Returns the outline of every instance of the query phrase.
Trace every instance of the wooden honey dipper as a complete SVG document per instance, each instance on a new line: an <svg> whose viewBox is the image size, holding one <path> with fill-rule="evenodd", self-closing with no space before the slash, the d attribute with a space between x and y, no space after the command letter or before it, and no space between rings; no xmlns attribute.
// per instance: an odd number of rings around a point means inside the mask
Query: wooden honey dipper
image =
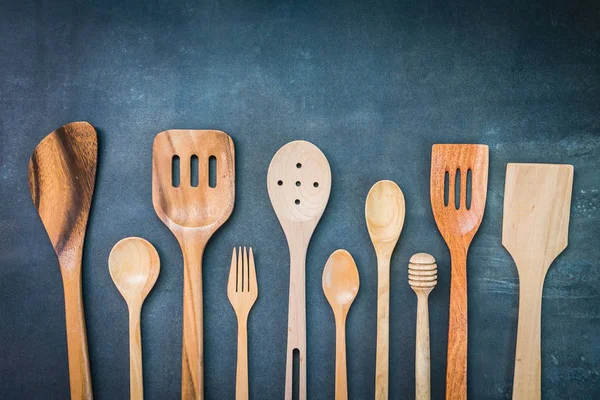
<svg viewBox="0 0 600 400"><path fill-rule="evenodd" d="M415 400L430 400L430 347L429 326L428 303L428 296L437 283L437 266L434 257L425 253L417 253L412 256L409 262L408 269L408 280L409 284L417 296L418 301L416 339L415 368Z"/></svg>

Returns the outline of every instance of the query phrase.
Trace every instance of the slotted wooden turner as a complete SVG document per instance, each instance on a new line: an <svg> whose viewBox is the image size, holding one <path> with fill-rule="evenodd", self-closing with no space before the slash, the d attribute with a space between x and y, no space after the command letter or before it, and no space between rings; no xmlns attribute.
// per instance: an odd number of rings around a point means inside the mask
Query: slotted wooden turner
<svg viewBox="0 0 600 400"><path fill-rule="evenodd" d="M467 399L467 349L468 329L467 306L467 255L470 244L477 231L482 220L486 201L488 178L488 165L489 161L488 146L469 144L435 144L432 151L430 195L433 213L439 230L447 244L451 255L451 274L447 367L446 376L446 399ZM467 201L467 187L469 183L469 174L471 183L471 200ZM448 187L444 184L447 175ZM460 186L456 182L460 176Z"/></svg>
<svg viewBox="0 0 600 400"><path fill-rule="evenodd" d="M267 186L272 205L286 236L290 253L290 276L286 373L285 400L292 400L293 366L293 352L297 349L299 358L299 400L306 400L306 320L305 271L306 253L310 239L327 204L331 188L331 173L329 164L323 153L314 144L304 141L295 141L287 144L277 151L270 164L267 179Z"/></svg>
<svg viewBox="0 0 600 400"><path fill-rule="evenodd" d="M511 164L507 164L504 200L503 231L502 243L514 259L518 271L520 288L519 315L513 391L513 400L535 400L541 398L541 312L543 284L547 271L554 260L567 246L574 169L572 165L540 164Z"/></svg>
<svg viewBox="0 0 600 400"><path fill-rule="evenodd" d="M153 205L158 216L173 233L181 246L184 260L182 379L182 399L202 399L204 395L203 358L203 311L202 288L202 257L205 246L212 235L230 216L234 207L235 189L235 162L233 140L225 132L209 130L170 130L159 133L154 140L153 149ZM216 183L214 187L209 186L209 159L212 155L216 158ZM192 156L198 156L198 179L197 186L192 185ZM174 157L179 157L180 173L179 182L174 182L173 175Z"/></svg>

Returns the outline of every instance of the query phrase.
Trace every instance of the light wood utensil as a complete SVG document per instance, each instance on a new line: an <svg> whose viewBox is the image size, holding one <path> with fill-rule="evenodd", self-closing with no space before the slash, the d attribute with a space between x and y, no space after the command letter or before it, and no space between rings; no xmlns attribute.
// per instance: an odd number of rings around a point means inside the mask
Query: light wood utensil
<svg viewBox="0 0 600 400"><path fill-rule="evenodd" d="M270 164L267 179L267 184L270 200L287 239L290 253L290 289L289 296L285 399L290 400L292 396L293 370L293 354L297 349L299 360L299 400L306 400L306 318L305 271L306 253L311 236L327 205L331 188L331 172L329 164L323 153L314 144L304 141L295 141L287 144L277 151Z"/></svg>
<svg viewBox="0 0 600 400"><path fill-rule="evenodd" d="M572 165L540 164L508 164L506 172L502 243L514 259L518 271L520 286L519 315L514 375L513 400L535 400L541 398L541 313L543 285L546 274L553 261L567 246L574 169Z"/></svg>
<svg viewBox="0 0 600 400"><path fill-rule="evenodd" d="M467 399L467 346L468 332L467 301L467 255L470 244L480 225L483 215L486 201L488 177L489 154L487 145L461 144L435 144L432 150L430 192L433 214L440 233L448 245L451 257L451 275L447 367L446 378L446 399ZM470 188L470 203L467 199Z"/></svg>
<svg viewBox="0 0 600 400"><path fill-rule="evenodd" d="M358 292L360 284L358 270L354 260L348 251L340 249L335 251L329 258L324 269L322 279L322 284L325 295L332 309L334 315L336 328L336 367L335 390L335 400L348 400L346 357L346 320L348 312Z"/></svg>
<svg viewBox="0 0 600 400"><path fill-rule="evenodd" d="M97 135L93 127L87 122L74 122L63 126L46 136L35 149L29 162L28 181L32 198L57 255L63 280L70 389L71 399L93 399L82 294L81 268L84 239L94 188L97 163Z"/></svg>
<svg viewBox="0 0 600 400"><path fill-rule="evenodd" d="M230 217L234 206L235 190L235 160L233 140L222 131L202 130L170 130L159 133L154 140L153 149L153 202L156 213L176 237L182 249L184 264L182 374L182 399L202 399L204 395L202 267L202 257L206 244L215 231ZM216 181L212 188L209 175L209 160L212 156L216 159ZM198 161L197 182L194 182L192 170L194 155ZM176 173L177 161L180 167L179 181Z"/></svg>
<svg viewBox="0 0 600 400"><path fill-rule="evenodd" d="M410 258L408 269L408 280L409 284L417 296L418 306L417 310L415 364L415 400L430 400L430 344L429 325L428 298L430 293L437 283L437 266L434 257L425 253L417 253Z"/></svg>
<svg viewBox="0 0 600 400"><path fill-rule="evenodd" d="M140 319L142 306L145 299L157 280L160 270L160 260L157 252L151 243L141 238L135 237L130 237L121 240L114 246L109 256L109 272L117 288L127 303L129 314L129 340L130 362L130 400L140 400L144 399L143 390L143 375L141 329Z"/></svg>
<svg viewBox="0 0 600 400"><path fill-rule="evenodd" d="M373 185L368 194L365 207L365 215L368 231L377 256L378 280L377 319L376 369L375 400L384 400L388 398L389 376L389 307L390 285L390 262L392 254L400 236L403 227L405 216L405 200L402 192L396 183L388 180L382 180Z"/></svg>
<svg viewBox="0 0 600 400"><path fill-rule="evenodd" d="M249 249L249 256L245 246L242 254L242 249L240 246L237 258L235 247L233 251L227 290L229 300L236 314L238 325L237 364L236 379L236 400L247 400L249 396L248 369L248 354L247 323L250 310L256 301L258 296L258 287L254 260L252 248Z"/></svg>

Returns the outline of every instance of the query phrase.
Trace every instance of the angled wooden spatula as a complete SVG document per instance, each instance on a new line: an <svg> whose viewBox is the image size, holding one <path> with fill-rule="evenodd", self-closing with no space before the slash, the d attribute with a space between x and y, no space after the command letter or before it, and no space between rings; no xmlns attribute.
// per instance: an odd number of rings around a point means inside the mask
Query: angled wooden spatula
<svg viewBox="0 0 600 400"><path fill-rule="evenodd" d="M63 126L46 136L35 149L29 163L28 182L33 201L40 216L57 255L63 280L70 387L71 399L92 399L92 392L81 282L81 265L84 239L95 182L98 148L96 131L88 122L74 122Z"/></svg>
<svg viewBox="0 0 600 400"><path fill-rule="evenodd" d="M182 380L182 399L200 399L204 398L203 334L202 257L206 244L215 231L230 217L234 206L235 190L235 161L233 141L225 132L211 130L167 130L156 135L153 146L153 205L158 216L173 233L177 239L183 252L184 266ZM213 156L215 161L214 182L210 179L210 160Z"/></svg>
<svg viewBox="0 0 600 400"><path fill-rule="evenodd" d="M553 261L567 246L574 169L572 165L540 164L508 164L506 172L502 243L515 261L518 271L520 288L519 315L513 391L513 400L536 400L541 398L541 310L543 285L546 274Z"/></svg>

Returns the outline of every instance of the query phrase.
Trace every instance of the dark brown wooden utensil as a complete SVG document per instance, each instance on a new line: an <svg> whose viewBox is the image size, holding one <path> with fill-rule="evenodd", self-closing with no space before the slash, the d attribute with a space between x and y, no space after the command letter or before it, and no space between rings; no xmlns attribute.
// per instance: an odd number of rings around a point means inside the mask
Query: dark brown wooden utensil
<svg viewBox="0 0 600 400"><path fill-rule="evenodd" d="M32 198L57 255L62 276L64 289L66 328L71 399L92 399L92 390L81 284L81 272L82 252L86 227L94 189L97 161L97 135L93 127L87 122L73 122L56 130L43 139L34 151L29 163L28 182Z"/></svg>
<svg viewBox="0 0 600 400"><path fill-rule="evenodd" d="M447 371L446 380L446 399L467 399L467 321L467 255L470 244L480 225L483 215L486 201L489 157L488 146L468 144L435 144L432 150L430 193L433 214L439 230L447 244L451 255L451 274L449 320ZM467 199L467 186L471 182L471 200ZM447 178L448 185L444 184Z"/></svg>

